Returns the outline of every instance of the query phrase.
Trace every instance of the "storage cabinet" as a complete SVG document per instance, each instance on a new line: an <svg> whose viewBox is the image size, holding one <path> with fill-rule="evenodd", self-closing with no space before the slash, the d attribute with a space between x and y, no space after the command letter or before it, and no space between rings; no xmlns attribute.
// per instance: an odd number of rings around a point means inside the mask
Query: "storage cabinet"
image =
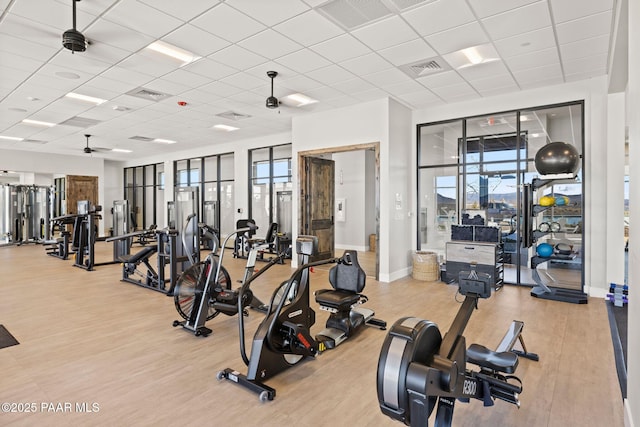
<svg viewBox="0 0 640 427"><path fill-rule="evenodd" d="M503 283L504 276L503 261L503 248L501 243L469 241L451 241L446 243L446 274L447 282L457 281L461 271L469 271L471 262L477 262L476 272L490 274L492 282L496 288L501 287Z"/></svg>

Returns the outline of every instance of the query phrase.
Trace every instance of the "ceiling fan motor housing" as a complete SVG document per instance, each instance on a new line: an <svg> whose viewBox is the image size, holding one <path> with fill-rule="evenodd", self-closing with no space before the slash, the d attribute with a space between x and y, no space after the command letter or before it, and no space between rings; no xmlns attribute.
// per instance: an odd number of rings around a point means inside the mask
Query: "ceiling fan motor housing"
<svg viewBox="0 0 640 427"><path fill-rule="evenodd" d="M63 33L62 42L63 46L67 49L73 52L82 52L86 51L87 47L87 42L85 36L81 33L75 29L69 29Z"/></svg>
<svg viewBox="0 0 640 427"><path fill-rule="evenodd" d="M266 107L272 109L278 108L279 104L279 102L277 98L273 96L269 96L266 100Z"/></svg>

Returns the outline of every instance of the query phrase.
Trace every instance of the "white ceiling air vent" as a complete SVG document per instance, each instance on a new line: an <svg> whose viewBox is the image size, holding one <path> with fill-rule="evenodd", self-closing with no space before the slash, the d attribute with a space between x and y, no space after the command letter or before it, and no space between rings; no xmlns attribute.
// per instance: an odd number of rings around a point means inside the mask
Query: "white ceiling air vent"
<svg viewBox="0 0 640 427"><path fill-rule="evenodd" d="M346 30L351 30L393 14L394 12L381 0L369 0L365 1L359 0L332 0L319 6L316 10Z"/></svg>
<svg viewBox="0 0 640 427"><path fill-rule="evenodd" d="M436 58L431 58L414 62L400 66L399 68L408 75L413 78L424 77L452 69L441 57L434 57Z"/></svg>
<svg viewBox="0 0 640 427"><path fill-rule="evenodd" d="M76 116L62 122L58 124L65 125L83 128L87 128L101 123L101 121L94 119Z"/></svg>
<svg viewBox="0 0 640 427"><path fill-rule="evenodd" d="M249 115L240 113L232 111L227 111L222 113L216 114L216 116L235 121L246 119L252 117Z"/></svg>
<svg viewBox="0 0 640 427"><path fill-rule="evenodd" d="M152 90L141 87L139 87L125 93L132 96L152 101L157 102L172 96L172 95Z"/></svg>
<svg viewBox="0 0 640 427"><path fill-rule="evenodd" d="M133 136L129 138L129 139L146 142L151 142L155 139L154 138L142 136Z"/></svg>

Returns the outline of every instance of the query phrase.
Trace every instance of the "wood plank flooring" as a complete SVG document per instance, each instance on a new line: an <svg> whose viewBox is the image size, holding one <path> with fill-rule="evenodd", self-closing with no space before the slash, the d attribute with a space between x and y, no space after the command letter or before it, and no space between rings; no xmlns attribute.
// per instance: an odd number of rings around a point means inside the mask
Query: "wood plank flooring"
<svg viewBox="0 0 640 427"><path fill-rule="evenodd" d="M400 426L379 411L376 392L377 359L386 333L369 327L336 348L276 376L267 383L278 390L273 402L259 403L256 395L232 383L216 381L216 372L228 367L247 372L238 352L237 318L221 316L206 323L215 332L207 338L197 337L170 325L178 316L171 297L120 281L119 265L102 266L91 272L72 267L72 262L47 256L40 245L0 248L0 321L21 344L0 350L0 402L36 403L36 413L0 413L0 426L162 426L166 425L257 426L289 425L302 426ZM531 298L527 288L506 286L487 300L481 301L465 333L468 343L477 342L494 348L513 319L525 321L524 338L529 350L540 354L539 363L521 358L517 373L524 383L520 409L499 400L494 407L485 408L480 401L456 404L453 426L623 426L623 412L604 300L592 299L584 306ZM408 277L389 284L368 280L365 292L369 297L368 306L390 325L400 317L410 315L432 320L446 332L459 306L455 299L456 288L439 282L419 282ZM292 274L288 265L276 265L253 285L254 293L265 302L276 285ZM234 281L240 278L244 261L226 257L225 263ZM247 319L248 344L263 315L252 311ZM328 287L326 271L318 270L312 276L312 289ZM73 410L54 412L43 410L42 403L68 403ZM327 315L312 302L318 319L311 332L323 330ZM110 244L98 243L98 261L107 259L112 250ZM92 413L76 412L76 403L88 405Z"/></svg>

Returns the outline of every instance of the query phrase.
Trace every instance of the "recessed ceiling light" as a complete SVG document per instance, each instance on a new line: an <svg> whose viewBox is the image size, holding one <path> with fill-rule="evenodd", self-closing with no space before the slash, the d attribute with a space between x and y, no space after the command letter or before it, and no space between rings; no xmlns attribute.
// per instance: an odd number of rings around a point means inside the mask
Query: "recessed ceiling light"
<svg viewBox="0 0 640 427"><path fill-rule="evenodd" d="M177 143L177 141L165 139L160 138L157 138L153 139L153 142L160 143L169 144L173 144Z"/></svg>
<svg viewBox="0 0 640 427"><path fill-rule="evenodd" d="M300 107L318 102L318 101L303 94L299 93L295 93L284 97L283 98L284 101L297 107Z"/></svg>
<svg viewBox="0 0 640 427"><path fill-rule="evenodd" d="M0 139L12 141L22 141L23 139L24 138L16 137L6 136L0 135Z"/></svg>
<svg viewBox="0 0 640 427"><path fill-rule="evenodd" d="M455 69L461 69L476 65L483 64L499 60L499 56L492 44L488 43L489 44L479 45L453 52L443 56L446 61Z"/></svg>
<svg viewBox="0 0 640 427"><path fill-rule="evenodd" d="M99 105L108 101L103 99L89 96L71 92L70 92L65 95L65 97L92 103Z"/></svg>
<svg viewBox="0 0 640 427"><path fill-rule="evenodd" d="M525 115L521 115L520 117L520 121L527 121L531 119L529 117Z"/></svg>
<svg viewBox="0 0 640 427"><path fill-rule="evenodd" d="M23 119L22 122L26 124L33 125L49 127L52 127L56 125L55 123L46 122L42 121L33 120L29 119Z"/></svg>
<svg viewBox="0 0 640 427"><path fill-rule="evenodd" d="M55 74L56 76L68 79L79 79L80 77L81 76L77 74L72 72L56 72Z"/></svg>
<svg viewBox="0 0 640 427"><path fill-rule="evenodd" d="M221 124L216 124L218 125L214 125L213 128L224 131L229 132L234 131L239 129L239 128L227 125Z"/></svg>
<svg viewBox="0 0 640 427"><path fill-rule="evenodd" d="M147 49L166 55L178 60L182 63L181 66L188 64L197 60L201 58L193 53L170 44L159 40L148 45L146 48Z"/></svg>
<svg viewBox="0 0 640 427"><path fill-rule="evenodd" d="M130 153L133 151L125 149L114 148L110 151L114 152L123 153Z"/></svg>
<svg viewBox="0 0 640 427"><path fill-rule="evenodd" d="M531 137L535 137L534 138L541 136L540 135L539 133L533 133L532 132Z"/></svg>

